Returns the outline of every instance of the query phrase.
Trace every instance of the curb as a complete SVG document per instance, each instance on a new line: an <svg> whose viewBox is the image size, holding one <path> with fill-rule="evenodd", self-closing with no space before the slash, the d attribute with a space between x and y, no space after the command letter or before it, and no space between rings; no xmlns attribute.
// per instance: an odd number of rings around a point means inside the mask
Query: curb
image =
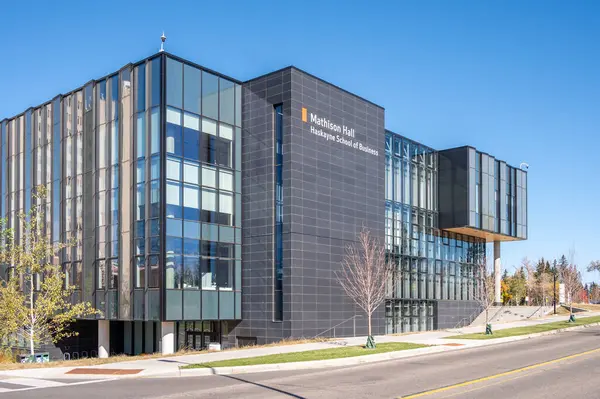
<svg viewBox="0 0 600 399"><path fill-rule="evenodd" d="M369 355L357 356L327 360L323 360L270 364L246 366L187 369L180 369L179 373L181 377L194 376L217 375L244 374L248 373L278 371L305 370L358 365L395 359L406 358L429 354L433 354L455 349L457 347L429 346L429 347L391 352Z"/></svg>
<svg viewBox="0 0 600 399"><path fill-rule="evenodd" d="M323 360L244 366L189 369L181 369L177 372L162 373L154 375L150 374L144 375L144 377L186 377L199 376L240 374L279 371L306 370L359 365L397 359L408 358L451 351L471 349L518 341L557 334L562 332L579 330L591 327L600 326L600 322L586 325L570 327L544 332L520 336L483 340L467 340L453 339L457 341L469 341L471 345L455 347L437 345L423 348L400 351L327 360Z"/></svg>

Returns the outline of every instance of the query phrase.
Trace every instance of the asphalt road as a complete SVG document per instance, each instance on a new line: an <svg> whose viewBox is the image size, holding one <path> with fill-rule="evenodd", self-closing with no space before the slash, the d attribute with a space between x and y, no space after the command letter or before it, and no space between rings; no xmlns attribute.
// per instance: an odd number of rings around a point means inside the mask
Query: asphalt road
<svg viewBox="0 0 600 399"><path fill-rule="evenodd" d="M351 367L322 370L262 373L227 376L176 378L131 379L33 390L0 394L2 398L179 398L229 398L258 399L285 398L423 398L427 399L450 398L483 398L494 399L517 398L538 399L551 397L555 399L568 398L600 398L596 376L600 371L600 327L595 327L556 335L475 349L463 350L406 359L402 359Z"/></svg>

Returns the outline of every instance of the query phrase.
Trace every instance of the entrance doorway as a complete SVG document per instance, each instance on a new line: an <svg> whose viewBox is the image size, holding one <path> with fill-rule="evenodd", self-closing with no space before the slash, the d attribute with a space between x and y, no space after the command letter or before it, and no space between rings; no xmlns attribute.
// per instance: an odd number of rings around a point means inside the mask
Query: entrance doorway
<svg viewBox="0 0 600 399"><path fill-rule="evenodd" d="M185 327L185 347L191 350L203 350L208 349L210 343L221 343L220 326L220 322L216 321L203 321L201 322L185 322L184 329Z"/></svg>

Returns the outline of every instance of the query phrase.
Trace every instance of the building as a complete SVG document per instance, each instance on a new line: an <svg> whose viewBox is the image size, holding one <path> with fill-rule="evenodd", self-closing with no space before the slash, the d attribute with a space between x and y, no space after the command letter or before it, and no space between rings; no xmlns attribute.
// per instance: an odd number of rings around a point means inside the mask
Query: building
<svg viewBox="0 0 600 399"><path fill-rule="evenodd" d="M56 256L76 290L76 299L93 303L104 315L97 320L81 320L74 324L80 335L58 346L62 352L136 353L160 351L167 354L183 347L203 349L211 342L232 345L270 342L290 337L343 336L366 333L366 319L343 292L335 276L348 245L354 242L363 225L382 241L397 262L399 272L390 286L389 298L374 316L374 334L452 327L473 319L481 309L472 297L477 283L477 266L485 262L485 244L494 241L498 279L500 274L500 241L526 239L526 173L467 146L439 152L384 129L384 108L291 66L243 83L165 52L159 53L35 107L1 122L0 213L14 228L18 212L32 206L32 188L43 183L50 191L45 203L48 233L54 242L75 240L77 244Z"/></svg>

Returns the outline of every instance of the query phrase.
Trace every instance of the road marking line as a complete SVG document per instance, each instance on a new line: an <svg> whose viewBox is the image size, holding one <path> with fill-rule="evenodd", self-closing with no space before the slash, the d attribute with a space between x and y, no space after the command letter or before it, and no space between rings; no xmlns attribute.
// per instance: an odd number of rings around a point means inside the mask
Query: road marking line
<svg viewBox="0 0 600 399"><path fill-rule="evenodd" d="M410 399L417 398L434 394L444 392L449 390L467 386L499 378L534 369L556 363L567 360L572 359L594 353L600 352L600 347L592 350L587 351L544 362L505 372L464 382L435 389L405 396L398 397L398 399Z"/></svg>
<svg viewBox="0 0 600 399"><path fill-rule="evenodd" d="M486 388L516 380L525 377L540 373L544 370L538 370L531 373L518 375L514 377L508 379L495 382L470 389L444 396L440 399L454 398L455 397Z"/></svg>
<svg viewBox="0 0 600 399"><path fill-rule="evenodd" d="M61 386L65 385L65 383L54 381L41 379L27 378L12 378L10 379L5 379L0 381L6 383L26 386L31 387L44 387L44 388L48 387Z"/></svg>

